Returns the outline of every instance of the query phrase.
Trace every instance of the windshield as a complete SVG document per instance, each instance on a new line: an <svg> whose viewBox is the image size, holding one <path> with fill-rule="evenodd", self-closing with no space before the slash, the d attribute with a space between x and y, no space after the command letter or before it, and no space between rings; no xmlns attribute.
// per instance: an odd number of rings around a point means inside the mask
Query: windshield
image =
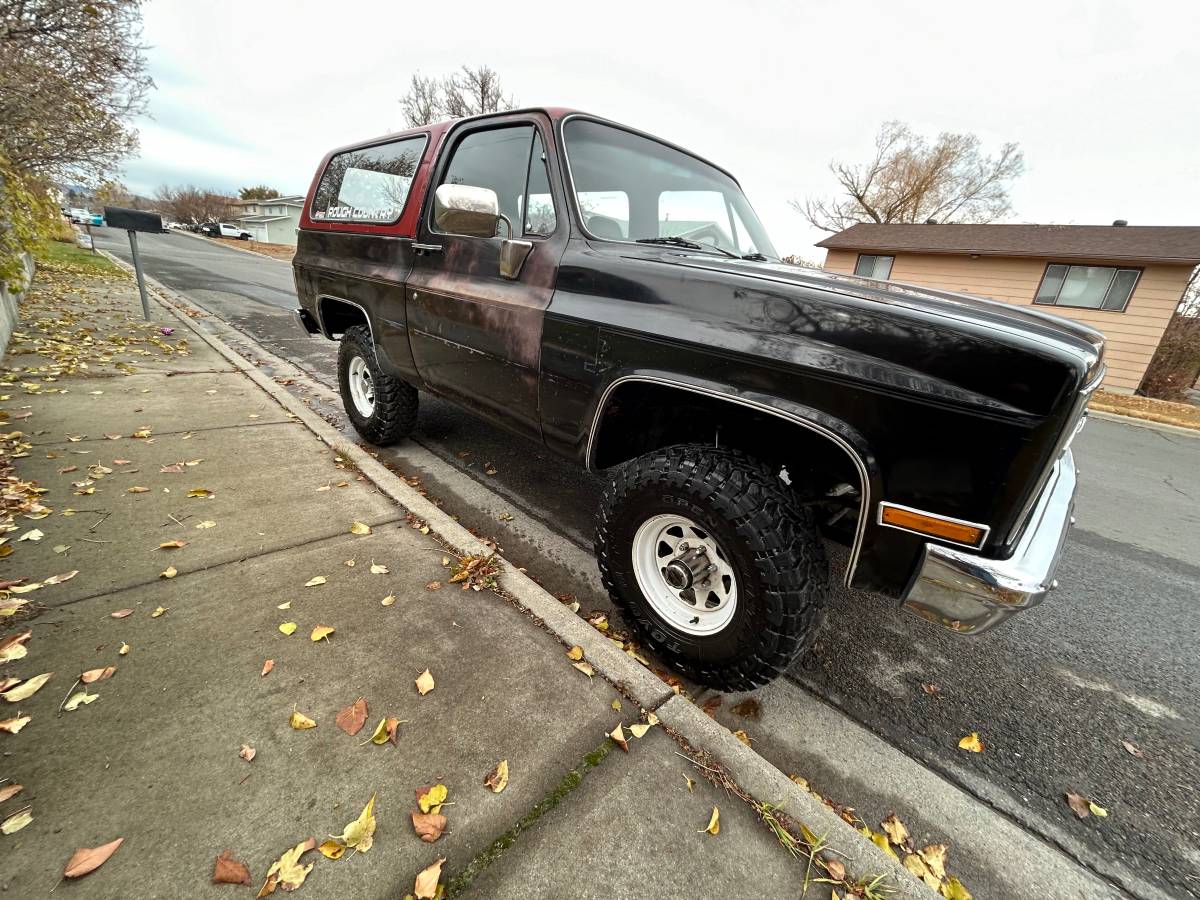
<svg viewBox="0 0 1200 900"><path fill-rule="evenodd" d="M762 226L737 184L726 174L699 159L654 140L603 123L573 118L563 126L570 170L584 226L592 236L608 240L653 241L671 237L703 246L710 245L738 255L777 255Z"/></svg>

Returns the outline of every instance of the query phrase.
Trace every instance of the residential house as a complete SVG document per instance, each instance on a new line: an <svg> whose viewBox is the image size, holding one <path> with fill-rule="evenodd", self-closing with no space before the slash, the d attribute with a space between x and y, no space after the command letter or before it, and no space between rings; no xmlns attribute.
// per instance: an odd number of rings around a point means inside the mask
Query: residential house
<svg viewBox="0 0 1200 900"><path fill-rule="evenodd" d="M296 195L263 200L249 200L235 201L232 205L233 210L230 221L251 232L254 240L267 243L285 244L295 246L297 242L297 231L305 199L304 195Z"/></svg>
<svg viewBox="0 0 1200 900"><path fill-rule="evenodd" d="M857 224L816 244L828 251L824 267L830 271L956 291L991 298L1016 305L1030 305L1090 325L1105 334L1108 371L1103 387L1116 393L1133 393L1139 386L1194 267L1200 264L1200 227L1128 226L1121 219L1108 226L992 224Z"/></svg>

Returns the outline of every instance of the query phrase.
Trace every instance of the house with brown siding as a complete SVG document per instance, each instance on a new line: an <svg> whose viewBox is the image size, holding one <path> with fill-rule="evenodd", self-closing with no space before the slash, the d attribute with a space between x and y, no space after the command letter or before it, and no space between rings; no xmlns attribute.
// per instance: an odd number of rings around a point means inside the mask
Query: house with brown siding
<svg viewBox="0 0 1200 900"><path fill-rule="evenodd" d="M1108 371L1103 387L1114 392L1131 393L1137 389L1195 266L1200 265L1200 227L1129 226L1120 220L1109 226L990 224L982 225L930 224L857 224L816 244L828 250L824 267L830 271L957 291L1020 305L1029 305L1088 324L1105 334Z"/></svg>

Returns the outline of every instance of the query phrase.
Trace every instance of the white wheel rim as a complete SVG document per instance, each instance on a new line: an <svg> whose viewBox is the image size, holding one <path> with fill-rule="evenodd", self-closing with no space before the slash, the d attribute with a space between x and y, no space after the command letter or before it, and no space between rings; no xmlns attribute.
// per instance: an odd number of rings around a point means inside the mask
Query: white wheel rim
<svg viewBox="0 0 1200 900"><path fill-rule="evenodd" d="M658 615L673 628L690 635L705 636L716 634L726 627L732 619L737 605L737 578L727 556L708 531L676 513L652 516L638 528L632 543L632 559L635 577L643 596ZM681 584L680 575L686 571L685 579Z"/></svg>
<svg viewBox="0 0 1200 900"><path fill-rule="evenodd" d="M348 368L348 381L352 402L357 412L364 418L369 418L373 413L375 406L375 391L370 368L363 357L355 356L351 361Z"/></svg>

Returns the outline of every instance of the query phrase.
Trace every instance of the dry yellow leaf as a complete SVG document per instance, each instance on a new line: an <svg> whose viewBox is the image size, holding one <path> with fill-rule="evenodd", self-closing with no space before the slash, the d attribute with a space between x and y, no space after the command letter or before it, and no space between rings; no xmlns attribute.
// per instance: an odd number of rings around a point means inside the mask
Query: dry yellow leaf
<svg viewBox="0 0 1200 900"><path fill-rule="evenodd" d="M898 855L894 852L886 835L882 833L873 831L865 827L864 830L874 844L889 855L898 862L900 861Z"/></svg>
<svg viewBox="0 0 1200 900"><path fill-rule="evenodd" d="M126 492L132 494L136 494L149 492L150 488L143 486L132 486L128 488L127 487Z"/></svg>
<svg viewBox="0 0 1200 900"><path fill-rule="evenodd" d="M627 753L629 752L628 747L628 742L625 737L622 724L619 723L608 736Z"/></svg>
<svg viewBox="0 0 1200 900"><path fill-rule="evenodd" d="M89 704L98 699L98 694L88 694L86 690L74 693L64 704L62 708L68 711L75 711L79 706Z"/></svg>
<svg viewBox="0 0 1200 900"><path fill-rule="evenodd" d="M619 699L614 699L611 704L612 709L619 712L622 708Z"/></svg>
<svg viewBox="0 0 1200 900"><path fill-rule="evenodd" d="M123 641L118 651L119 655L127 655L130 651L130 645L124 642Z"/></svg>
<svg viewBox="0 0 1200 900"><path fill-rule="evenodd" d="M19 732L23 727L31 721L31 716L18 716L0 721L0 730L6 733L15 734Z"/></svg>
<svg viewBox="0 0 1200 900"><path fill-rule="evenodd" d="M317 586L325 584L327 580L324 576L315 576L305 583L305 587Z"/></svg>
<svg viewBox="0 0 1200 900"><path fill-rule="evenodd" d="M505 758L484 778L484 784L491 789L493 793L499 793L504 790L508 783L509 777L509 769L508 762Z"/></svg>
<svg viewBox="0 0 1200 900"><path fill-rule="evenodd" d="M439 858L431 865L419 873L416 877L414 885L414 894L415 900L434 900L437 894L441 871L445 858Z"/></svg>
<svg viewBox="0 0 1200 900"><path fill-rule="evenodd" d="M31 807L27 807L12 815L0 822L0 833L7 835L21 830L33 821L31 811Z"/></svg>
<svg viewBox="0 0 1200 900"><path fill-rule="evenodd" d="M318 625L313 628L310 639L314 642L324 639L327 639L329 635L333 634L336 630L334 627L321 625Z"/></svg>
<svg viewBox="0 0 1200 900"><path fill-rule="evenodd" d="M187 498L210 498L214 495L212 491L206 488L192 488L187 493Z"/></svg>
<svg viewBox="0 0 1200 900"><path fill-rule="evenodd" d="M435 686L435 680L427 668L416 680L415 684L419 694L423 696L433 690Z"/></svg>
<svg viewBox="0 0 1200 900"><path fill-rule="evenodd" d="M582 660L584 656L584 651L580 646L576 645L571 647L566 654L569 659L576 661Z"/></svg>
<svg viewBox="0 0 1200 900"><path fill-rule="evenodd" d="M635 723L630 725L630 731L635 738L642 738L650 728L651 725L642 723Z"/></svg>
<svg viewBox="0 0 1200 900"><path fill-rule="evenodd" d="M397 598L393 595L389 595L381 600L381 605L387 607L395 604Z"/></svg>
<svg viewBox="0 0 1200 900"><path fill-rule="evenodd" d="M714 806L707 826L699 831L700 834L706 832L712 835L718 835L720 830L719 817L719 811L718 807Z"/></svg>
<svg viewBox="0 0 1200 900"><path fill-rule="evenodd" d="M336 860L341 858L348 847L336 839L331 838L319 845L317 849L325 856L330 859Z"/></svg>
<svg viewBox="0 0 1200 900"><path fill-rule="evenodd" d="M1108 816L1107 810L1094 802L1089 800L1088 805L1090 812L1095 816L1105 818Z"/></svg>
<svg viewBox="0 0 1200 900"><path fill-rule="evenodd" d="M217 524L213 521L207 520L199 523L194 527L197 529L209 529L215 527Z"/></svg>
<svg viewBox="0 0 1200 900"><path fill-rule="evenodd" d="M576 662L571 665L576 669L589 677L593 677L595 673L593 668L588 662Z"/></svg>
<svg viewBox="0 0 1200 900"><path fill-rule="evenodd" d="M740 729L733 732L733 735L741 742L749 748L752 744L752 740L744 730Z"/></svg>
<svg viewBox="0 0 1200 900"><path fill-rule="evenodd" d="M373 794L358 817L346 826L339 840L348 847L359 852L367 852L373 844L373 837L376 827L376 820L373 813L375 795Z"/></svg>
<svg viewBox="0 0 1200 900"><path fill-rule="evenodd" d="M291 601L287 601L277 605L277 609L284 610L290 609L291 605Z"/></svg>
<svg viewBox="0 0 1200 900"><path fill-rule="evenodd" d="M304 730L317 727L317 723L294 708L289 721L290 726L296 730Z"/></svg>
<svg viewBox="0 0 1200 900"><path fill-rule="evenodd" d="M389 574L389 569L386 565L378 564L372 562L370 569L371 574Z"/></svg>
<svg viewBox="0 0 1200 900"><path fill-rule="evenodd" d="M935 845L928 845L919 851L919 855L934 877L940 882L946 875L945 866L948 849L943 843Z"/></svg>
<svg viewBox="0 0 1200 900"><path fill-rule="evenodd" d="M79 677L79 681L85 684L90 684L99 681L106 680L116 673L116 666L108 666L85 671Z"/></svg>
<svg viewBox="0 0 1200 900"><path fill-rule="evenodd" d="M313 867L313 862L304 867L298 862L304 853L315 848L316 842L314 838L309 838L287 851L269 868L266 880L256 897L261 898L274 892L277 886L282 886L285 891L292 891L299 887Z"/></svg>
<svg viewBox="0 0 1200 900"><path fill-rule="evenodd" d="M167 579L174 578L178 573L177 569L173 566L170 566L160 573L159 577Z"/></svg>
<svg viewBox="0 0 1200 900"><path fill-rule="evenodd" d="M372 530L370 526L364 523L355 520L350 527L350 533L357 535L368 535L372 533Z"/></svg>
<svg viewBox="0 0 1200 900"><path fill-rule="evenodd" d="M0 694L7 702L19 702L27 699L35 694L51 677L53 672L38 675Z"/></svg>
<svg viewBox="0 0 1200 900"><path fill-rule="evenodd" d="M962 883L955 877L952 876L941 886L940 891L943 897L947 900L972 900L972 896Z"/></svg>
<svg viewBox="0 0 1200 900"><path fill-rule="evenodd" d="M909 834L904 824L892 813L880 824L892 843L898 846L902 846L909 840Z"/></svg>
<svg viewBox="0 0 1200 900"><path fill-rule="evenodd" d="M165 614L168 610L168 608L162 606L158 606L151 614L152 617L160 617Z"/></svg>
<svg viewBox="0 0 1200 900"><path fill-rule="evenodd" d="M973 732L958 741L958 747L963 750L976 753L981 753L984 749L984 745L977 732Z"/></svg>
<svg viewBox="0 0 1200 900"><path fill-rule="evenodd" d="M285 622L278 626L279 631L286 635L292 635L297 629L298 625L294 622Z"/></svg>
<svg viewBox="0 0 1200 900"><path fill-rule="evenodd" d="M691 778L685 775L684 776L687 788L689 793L694 791L694 787L696 782Z"/></svg>
<svg viewBox="0 0 1200 900"><path fill-rule="evenodd" d="M158 549L178 549L186 546L189 542L178 539L164 542L159 545Z"/></svg>
<svg viewBox="0 0 1200 900"><path fill-rule="evenodd" d="M442 804L446 802L448 795L448 790L444 784L439 783L434 785L418 797L418 806L423 813L436 813L440 812Z"/></svg>

